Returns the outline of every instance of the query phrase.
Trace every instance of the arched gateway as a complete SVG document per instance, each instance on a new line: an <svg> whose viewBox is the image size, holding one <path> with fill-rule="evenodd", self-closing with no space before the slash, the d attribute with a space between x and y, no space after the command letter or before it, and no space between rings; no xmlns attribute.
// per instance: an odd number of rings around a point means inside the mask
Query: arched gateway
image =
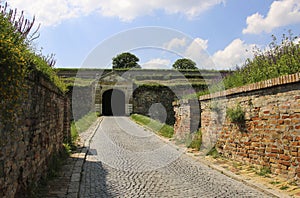
<svg viewBox="0 0 300 198"><path fill-rule="evenodd" d="M131 79L125 78L120 76L113 71L101 77L96 87L96 94L95 103L96 111L102 115L111 116L117 116L130 115L132 112L132 101L133 83Z"/></svg>
<svg viewBox="0 0 300 198"><path fill-rule="evenodd" d="M110 116L114 115L115 116L124 116L125 114L125 94L121 91L117 89L111 89L106 91L105 91L102 96L102 114L106 116Z"/></svg>

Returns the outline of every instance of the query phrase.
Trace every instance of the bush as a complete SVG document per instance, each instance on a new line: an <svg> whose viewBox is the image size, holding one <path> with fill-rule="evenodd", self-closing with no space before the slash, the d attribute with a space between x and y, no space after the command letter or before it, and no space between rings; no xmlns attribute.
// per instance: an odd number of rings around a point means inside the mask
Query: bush
<svg viewBox="0 0 300 198"><path fill-rule="evenodd" d="M272 37L272 41L269 45L269 50L263 51L257 48L254 49L254 57L252 60L248 59L243 67L237 69L233 75L230 75L224 79L224 84L226 88L229 88L257 82L277 77L284 75L292 74L300 72L300 42L296 43L296 39L299 37L294 37L290 30L287 37L284 33L280 43L277 42L277 38L273 35Z"/></svg>
<svg viewBox="0 0 300 198"><path fill-rule="evenodd" d="M7 15L0 12L0 73L0 77L1 81L0 86L1 109L1 122L10 122L14 114L16 109L20 106L21 101L20 100L25 93L26 86L25 85L25 78L28 73L28 53L27 46L24 39L20 33L15 32L15 29L7 18Z"/></svg>
<svg viewBox="0 0 300 198"><path fill-rule="evenodd" d="M245 120L245 113L242 109L240 105L236 105L238 106L234 108L231 108L227 109L226 114L227 112L227 115L231 121L231 122L236 123L243 123Z"/></svg>
<svg viewBox="0 0 300 198"><path fill-rule="evenodd" d="M299 37L295 36L295 38L290 30L287 37L284 33L281 40L282 41L278 43L277 39L273 34L271 43L269 45L267 50L263 51L258 48L253 48L254 55L253 59L247 59L244 65L240 67L236 67L235 71L228 75L220 82L212 85L209 90L203 91L198 93L199 96L224 90L224 88L228 89L262 81L278 77L285 75L292 74L300 72L300 42L296 42Z"/></svg>
<svg viewBox="0 0 300 198"><path fill-rule="evenodd" d="M30 73L31 71L36 70L40 71L46 76L59 88L63 91L67 90L64 85L51 67L48 63L54 64L52 57L34 54L31 45L32 40L36 38L35 35L38 30L34 31L32 35L29 34L34 23L34 17L32 21L25 19L22 11L21 14L17 14L17 10L7 10L7 4L2 5L0 1L0 77L1 81L0 88L0 96L1 100L0 113L0 119L2 123L5 130L13 130L14 117L17 117L19 108L22 103L22 99L26 96L28 85L26 85L26 78Z"/></svg>

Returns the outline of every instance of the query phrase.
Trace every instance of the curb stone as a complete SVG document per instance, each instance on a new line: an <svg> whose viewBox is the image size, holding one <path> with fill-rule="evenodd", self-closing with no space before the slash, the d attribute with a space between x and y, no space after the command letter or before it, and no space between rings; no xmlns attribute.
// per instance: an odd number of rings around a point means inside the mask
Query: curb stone
<svg viewBox="0 0 300 198"><path fill-rule="evenodd" d="M77 160L74 167L73 167L71 179L68 188L67 198L77 198L79 197L80 189L80 184L82 177L83 166L86 160L86 157L89 151L89 147L91 140L95 134L99 127L103 119L103 117L99 117L95 123L97 124L93 124L87 131L82 134L79 134L80 138L81 138L80 142L82 145L82 149L81 147L80 152L75 154L77 159ZM84 137L84 135L88 135L88 137Z"/></svg>
<svg viewBox="0 0 300 198"><path fill-rule="evenodd" d="M91 139L97 130L103 118L99 117L85 132L79 134L80 138L78 142L77 141L78 146L77 150L68 157L58 173L57 177L47 182L46 186L40 186L41 188L36 192L35 197L56 198L78 198L79 196L80 185L82 170L83 172L83 167L88 150L89 143Z"/></svg>

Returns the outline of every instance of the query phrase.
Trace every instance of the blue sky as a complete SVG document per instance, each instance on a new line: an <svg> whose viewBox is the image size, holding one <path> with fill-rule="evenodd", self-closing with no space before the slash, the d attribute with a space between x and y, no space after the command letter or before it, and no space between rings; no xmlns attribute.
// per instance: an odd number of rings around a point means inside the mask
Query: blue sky
<svg viewBox="0 0 300 198"><path fill-rule="evenodd" d="M123 51L129 51L137 55L143 68L169 68L177 58L186 57L195 60L199 68L212 69L229 69L242 64L247 57L252 57L252 49L255 45L263 49L271 40L271 34L275 35L280 39L282 34L291 29L295 36L300 35L300 0L281 0L277 1L263 0L242 1L238 0L154 0L150 1L130 0L29 0L7 0L10 7L25 11L28 17L35 15L37 19L37 23L41 23L40 36L35 42L37 49L43 48L43 54L54 53L57 60L56 67L91 67L107 68L111 67L111 58ZM146 34L154 29L152 36Z"/></svg>

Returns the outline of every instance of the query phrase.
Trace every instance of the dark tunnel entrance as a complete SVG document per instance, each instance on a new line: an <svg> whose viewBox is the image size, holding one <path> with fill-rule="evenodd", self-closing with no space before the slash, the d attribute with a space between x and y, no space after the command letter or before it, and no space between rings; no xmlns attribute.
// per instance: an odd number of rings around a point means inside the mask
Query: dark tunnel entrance
<svg viewBox="0 0 300 198"><path fill-rule="evenodd" d="M112 89L105 91L102 96L102 114L106 116L124 116L125 114L125 95L122 91L115 89Z"/></svg>

